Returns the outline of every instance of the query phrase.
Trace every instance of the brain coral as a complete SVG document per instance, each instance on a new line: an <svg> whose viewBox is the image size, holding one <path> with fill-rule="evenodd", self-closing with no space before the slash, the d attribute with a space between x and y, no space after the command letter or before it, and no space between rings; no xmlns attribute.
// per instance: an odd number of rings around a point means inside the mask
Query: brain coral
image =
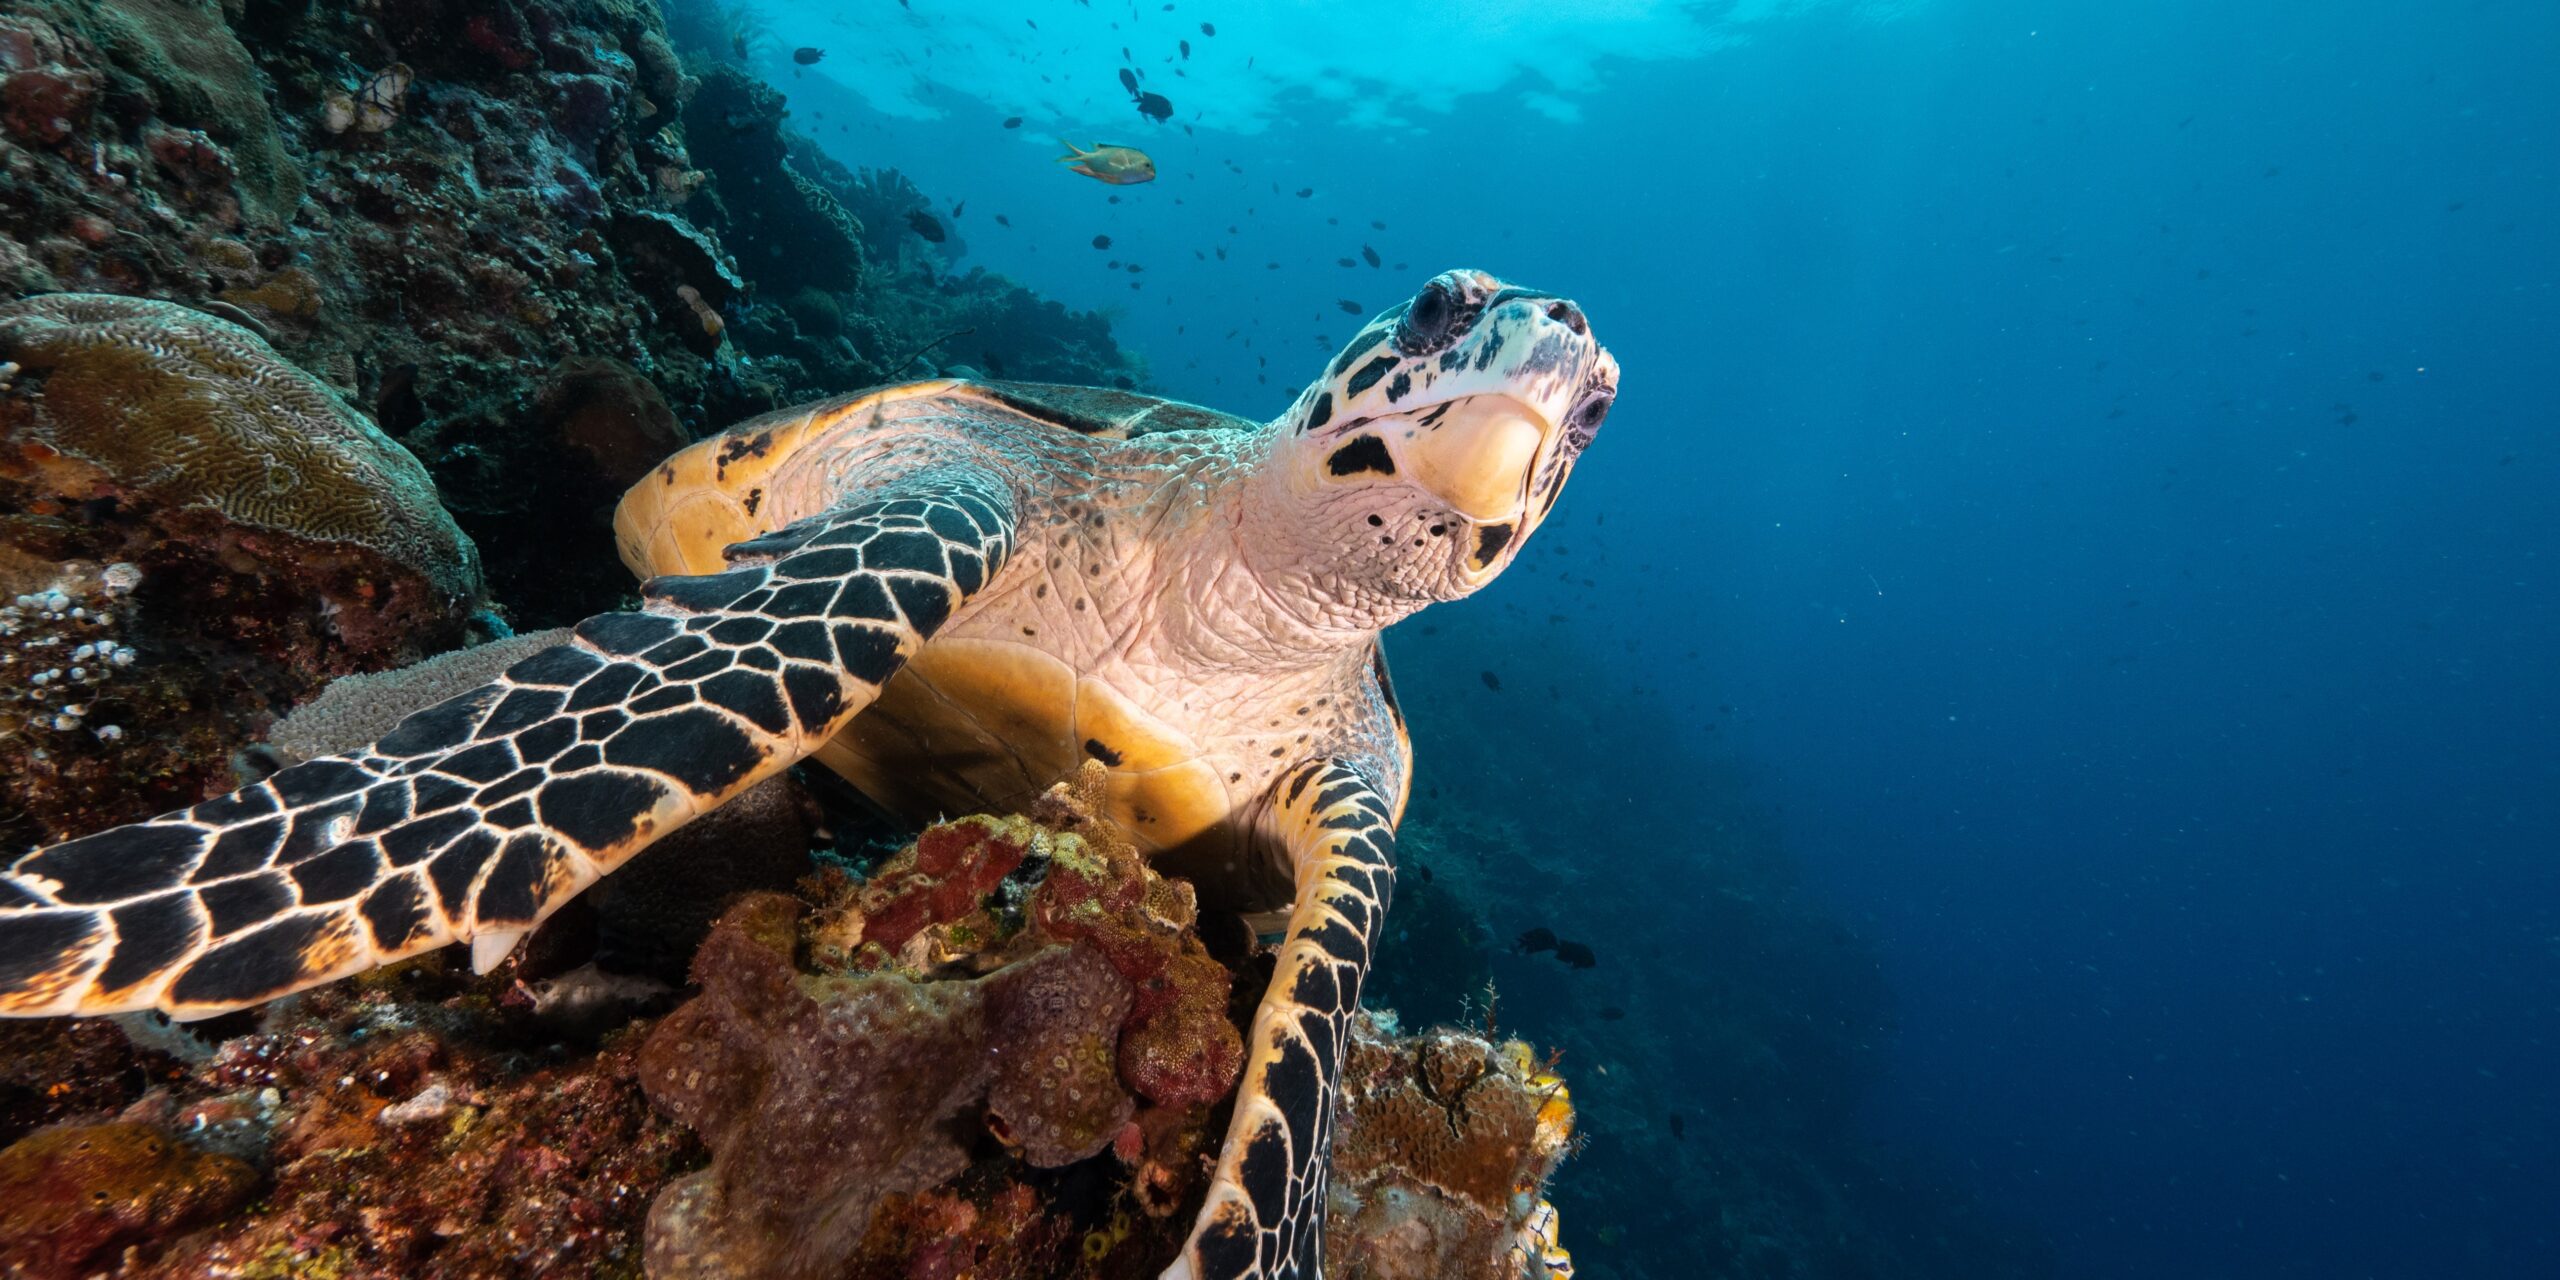
<svg viewBox="0 0 2560 1280"><path fill-rule="evenodd" d="M447 601L469 602L481 593L477 551L440 504L424 466L318 381L287 362L247 329L174 304L105 295L55 294L0 305L0 359L17 363L20 378L41 391L26 429L9 432L28 453L49 450L100 474L53 476L68 497L111 496L174 508L209 508L235 524L311 540L364 547L419 575Z"/></svg>

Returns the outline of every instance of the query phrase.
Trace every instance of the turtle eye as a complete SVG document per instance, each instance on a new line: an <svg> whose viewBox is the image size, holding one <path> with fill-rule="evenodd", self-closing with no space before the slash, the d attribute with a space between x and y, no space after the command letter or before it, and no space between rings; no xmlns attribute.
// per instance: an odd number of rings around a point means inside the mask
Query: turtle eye
<svg viewBox="0 0 2560 1280"><path fill-rule="evenodd" d="M1399 322L1396 335L1396 345L1409 354L1423 354L1443 345L1447 339L1457 309L1446 287L1437 279L1426 285L1414 299Z"/></svg>
<svg viewBox="0 0 2560 1280"><path fill-rule="evenodd" d="M1597 388L1585 396L1568 415L1566 426L1568 445L1577 451L1587 446L1594 437L1614 404L1614 391L1606 388Z"/></svg>

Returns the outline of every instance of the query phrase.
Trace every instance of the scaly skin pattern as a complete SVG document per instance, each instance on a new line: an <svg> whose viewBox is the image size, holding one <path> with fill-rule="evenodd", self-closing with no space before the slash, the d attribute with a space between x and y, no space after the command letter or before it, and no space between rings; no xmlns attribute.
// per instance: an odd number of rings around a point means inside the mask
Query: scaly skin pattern
<svg viewBox="0 0 2560 1280"><path fill-rule="evenodd" d="M646 576L643 611L594 619L490 685L414 715L372 748L306 764L192 809L29 853L0 873L0 1014L39 1015L159 1008L194 1017L245 1006L457 939L507 942L659 835L812 754L912 819L1019 803L1090 757L1106 764L1111 813L1168 873L1193 877L1210 903L1286 914L1277 972L1253 1019L1243 1080L1204 1210L1167 1278L1257 1280L1321 1275L1323 1182L1343 1041L1392 891L1394 827L1405 802L1411 755L1377 641L1381 629L1431 603L1471 594L1507 567L1545 515L1615 397L1616 368L1571 302L1464 271L1446 273L1365 327L1280 418L1260 425L1130 393L999 383L913 383L753 420L680 453L626 496L615 522L624 559Z"/></svg>
<svg viewBox="0 0 2560 1280"><path fill-rule="evenodd" d="M867 706L897 667L1006 561L1014 520L994 488L950 474L893 498L855 502L767 535L723 574L655 579L643 587L649 611L588 619L569 642L524 659L492 683L413 715L369 749L295 765L252 787L155 819L42 849L17 860L0 880L0 1013L97 1014L157 1007L187 1018L243 1007L463 938L519 933L657 837L795 762Z"/></svg>
<svg viewBox="0 0 2560 1280"><path fill-rule="evenodd" d="M1166 1278L1320 1276L1325 1192L1342 1048L1394 885L1394 813L1373 780L1345 761L1316 761L1303 765L1284 780L1277 807L1279 839L1297 855L1299 888L1270 987L1256 1012L1234 1113L1206 1203L1181 1257Z"/></svg>

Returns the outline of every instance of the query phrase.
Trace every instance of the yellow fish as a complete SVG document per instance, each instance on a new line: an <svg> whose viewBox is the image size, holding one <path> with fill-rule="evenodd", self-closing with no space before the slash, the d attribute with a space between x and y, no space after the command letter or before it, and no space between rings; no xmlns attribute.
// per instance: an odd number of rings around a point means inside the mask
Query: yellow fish
<svg viewBox="0 0 2560 1280"><path fill-rule="evenodd" d="M1152 159L1144 152L1132 147L1098 143L1089 149L1081 149L1060 138L1070 154L1056 158L1061 163L1068 163L1073 171L1112 185L1130 185L1151 181L1157 176Z"/></svg>

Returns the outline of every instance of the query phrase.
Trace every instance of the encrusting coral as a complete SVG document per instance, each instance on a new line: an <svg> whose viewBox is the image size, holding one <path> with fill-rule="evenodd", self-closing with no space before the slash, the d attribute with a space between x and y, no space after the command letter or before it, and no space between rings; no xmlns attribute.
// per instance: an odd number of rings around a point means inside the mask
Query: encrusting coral
<svg viewBox="0 0 2560 1280"><path fill-rule="evenodd" d="M0 1151L0 1274L32 1280L71 1280L104 1271L125 1248L213 1221L245 1201L258 1180L256 1172L236 1158L200 1152L149 1126L125 1122L45 1128Z"/></svg>
<svg viewBox="0 0 2560 1280"><path fill-rule="evenodd" d="M1133 1162L1145 1148L1126 1052L1135 1028L1162 1023L1158 1036L1189 1051L1176 1102L1194 1122L1234 1084L1241 1043L1225 1012L1228 972L1197 949L1186 892L1172 892L1091 814L1098 769L1052 791L1036 819L973 817L935 826L859 886L838 873L812 880L823 908L769 893L741 900L714 928L692 967L702 994L660 1024L642 1055L643 1080L658 1103L701 1133L716 1154L711 1168L668 1189L653 1212L649 1249L654 1276L818 1275L862 1239L885 1196L927 1191L971 1165L970 1149L953 1131L963 1114L984 1114L978 1127L1033 1168L1066 1166L1119 1146ZM1206 988L1186 1001L1170 988L1177 972ZM1173 967L1187 953L1206 961L1205 971Z"/></svg>
<svg viewBox="0 0 2560 1280"><path fill-rule="evenodd" d="M1540 1196L1570 1146L1573 1110L1564 1085L1519 1041L1497 1044L1466 1032L1445 1029L1394 1039L1367 1013L1354 1022L1343 1074L1343 1120L1334 1142L1327 1223L1329 1275L1345 1280L1516 1280L1535 1259L1537 1276L1570 1274L1570 1263L1543 1261L1552 1248L1552 1212Z"/></svg>
<svg viewBox="0 0 2560 1280"><path fill-rule="evenodd" d="M892 973L812 978L793 969L801 904L781 895L759 895L730 909L696 958L695 976L705 993L662 1022L641 1054L641 1078L655 1102L699 1132L715 1152L711 1167L667 1187L652 1209L647 1249L653 1277L822 1277L861 1240L882 1197L936 1187L971 1163L951 1124L963 1110L988 1100L1037 1145L1025 1152L1063 1163L1091 1154L1110 1139L1129 1104L1096 1106L1117 1088L1087 1065L1114 1028L1127 996L1090 954L1054 948L978 981L920 982ZM1091 1145L1067 1145L1103 1127Z"/></svg>

